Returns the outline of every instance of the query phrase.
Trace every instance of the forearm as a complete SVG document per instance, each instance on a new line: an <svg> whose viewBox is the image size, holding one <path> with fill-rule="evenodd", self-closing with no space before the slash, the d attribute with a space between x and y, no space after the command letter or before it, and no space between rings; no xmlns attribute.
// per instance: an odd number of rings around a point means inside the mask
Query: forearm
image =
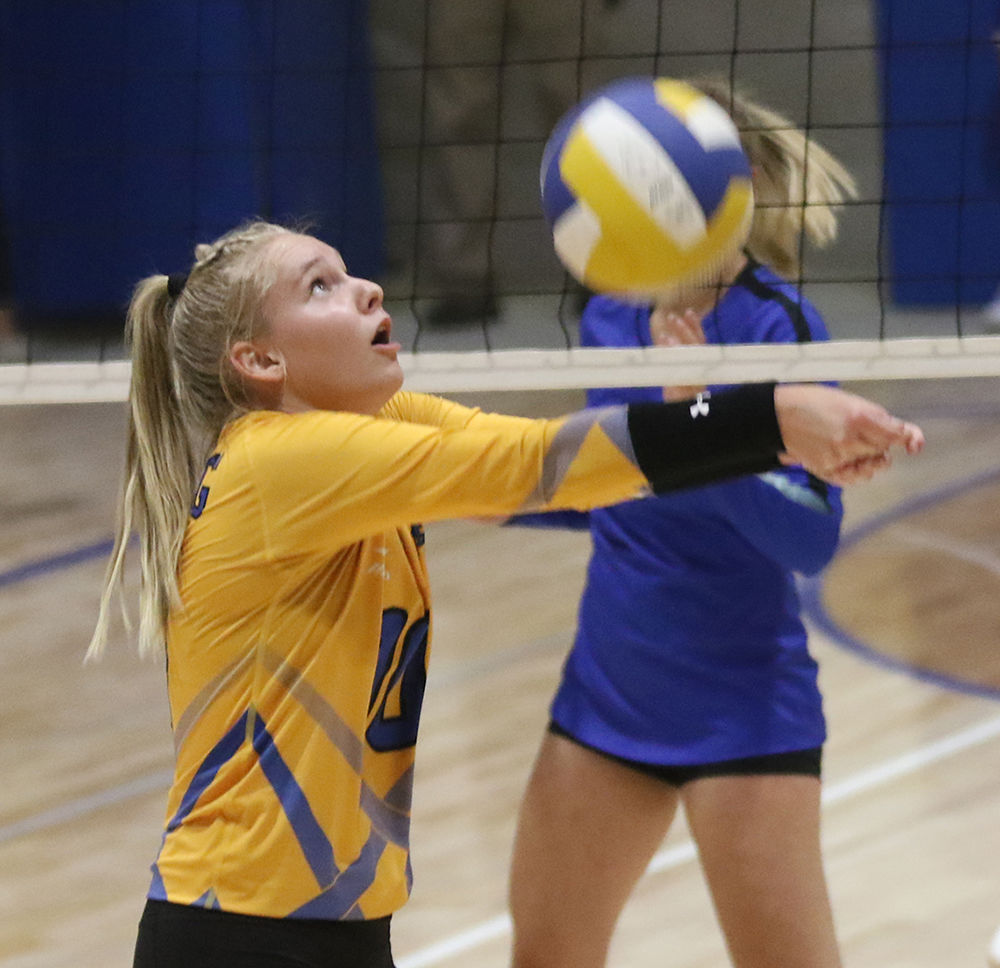
<svg viewBox="0 0 1000 968"><path fill-rule="evenodd" d="M778 454L785 450L775 409L773 384L752 384L712 396L707 395L692 403L633 404L628 407L628 427L636 461L654 492L660 493L778 468Z"/></svg>

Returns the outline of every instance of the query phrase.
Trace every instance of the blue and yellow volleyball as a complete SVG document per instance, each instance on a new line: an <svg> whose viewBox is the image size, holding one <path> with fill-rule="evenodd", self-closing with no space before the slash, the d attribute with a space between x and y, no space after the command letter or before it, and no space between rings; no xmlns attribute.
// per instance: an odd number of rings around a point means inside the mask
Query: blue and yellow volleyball
<svg viewBox="0 0 1000 968"><path fill-rule="evenodd" d="M649 301L683 287L713 283L720 269L747 242L754 206L750 167L733 121L718 103L689 84L668 78L629 78L613 82L589 96L558 122L544 150L541 172L542 205L552 231L556 254L570 273L589 289L637 301Z"/></svg>

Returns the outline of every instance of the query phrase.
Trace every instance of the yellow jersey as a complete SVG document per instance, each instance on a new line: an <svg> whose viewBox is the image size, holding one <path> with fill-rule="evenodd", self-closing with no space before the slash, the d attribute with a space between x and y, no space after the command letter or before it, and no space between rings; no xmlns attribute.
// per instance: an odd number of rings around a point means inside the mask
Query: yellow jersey
<svg viewBox="0 0 1000 968"><path fill-rule="evenodd" d="M406 901L411 883L408 837L414 753L431 633L430 597L419 521L562 507L588 508L638 496L648 487L631 451L624 408L588 411L556 420L532 420L483 413L431 396L401 392L375 417L339 412L252 412L227 424L207 464L185 535L178 571L181 603L168 618L166 668L177 764L149 897L262 916L368 920L390 914Z"/></svg>

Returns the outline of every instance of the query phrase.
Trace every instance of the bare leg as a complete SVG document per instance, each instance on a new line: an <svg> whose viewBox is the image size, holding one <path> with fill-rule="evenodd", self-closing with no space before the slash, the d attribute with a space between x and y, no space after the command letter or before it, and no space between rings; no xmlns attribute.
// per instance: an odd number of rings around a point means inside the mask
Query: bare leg
<svg viewBox="0 0 1000 968"><path fill-rule="evenodd" d="M675 814L679 798L672 787L598 755L562 737L546 734L522 804L514 849L511 876L511 909L514 922L514 968L600 968L605 964L609 942L622 907L661 842Z"/></svg>
<svg viewBox="0 0 1000 968"><path fill-rule="evenodd" d="M839 968L840 962L820 850L820 780L801 775L706 777L683 786L681 794L733 964L739 968Z"/></svg>

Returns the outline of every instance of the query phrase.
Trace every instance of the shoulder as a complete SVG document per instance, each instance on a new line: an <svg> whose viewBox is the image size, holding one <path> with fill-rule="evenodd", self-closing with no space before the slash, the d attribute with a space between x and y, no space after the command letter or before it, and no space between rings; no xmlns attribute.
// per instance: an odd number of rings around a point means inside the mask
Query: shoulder
<svg viewBox="0 0 1000 968"><path fill-rule="evenodd" d="M270 441L299 436L306 436L340 431L359 422L369 421L373 418L351 412L315 410L299 413L286 413L281 411L263 410L246 414L231 422L224 430L221 441L230 443L237 442L248 445L259 445Z"/></svg>
<svg viewBox="0 0 1000 968"><path fill-rule="evenodd" d="M479 413L479 409L467 407L437 395L406 391L400 391L393 396L377 415L380 418L398 422L405 422L446 429L456 429L464 427Z"/></svg>
<svg viewBox="0 0 1000 968"><path fill-rule="evenodd" d="M829 335L820 312L805 295L800 285L782 278L769 267L751 260L741 273L733 287L737 312L754 330L742 341L747 342L808 342L829 340Z"/></svg>
<svg viewBox="0 0 1000 968"><path fill-rule="evenodd" d="M420 409L426 395L405 391L400 391L393 395L378 413L379 418L394 420L408 420L415 411Z"/></svg>
<svg viewBox="0 0 1000 968"><path fill-rule="evenodd" d="M313 452L327 452L336 445L356 435L359 429L375 421L373 417L348 412L332 411L313 411L292 414L276 411L255 411L238 418L226 426L219 440L219 449L257 466L282 462L296 455L306 457Z"/></svg>

